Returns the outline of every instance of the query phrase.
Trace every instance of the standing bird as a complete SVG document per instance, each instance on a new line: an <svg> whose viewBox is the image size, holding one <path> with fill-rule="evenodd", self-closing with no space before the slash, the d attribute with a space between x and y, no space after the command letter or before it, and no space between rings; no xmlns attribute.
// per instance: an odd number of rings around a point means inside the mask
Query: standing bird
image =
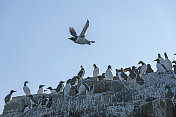
<svg viewBox="0 0 176 117"><path fill-rule="evenodd" d="M160 72L158 73L166 73L167 71L166 67L162 64L161 64L159 59L157 59L153 61L157 61L157 62L156 66L158 71Z"/></svg>
<svg viewBox="0 0 176 117"><path fill-rule="evenodd" d="M158 58L160 61L160 63L164 65L164 59L160 56L162 55L158 54Z"/></svg>
<svg viewBox="0 0 176 117"><path fill-rule="evenodd" d="M155 71L152 69L150 64L147 64L147 68L146 73L151 73Z"/></svg>
<svg viewBox="0 0 176 117"><path fill-rule="evenodd" d="M28 86L27 88L26 84L30 82L26 81L24 83L23 90L26 95L27 96L31 95L31 91L30 90Z"/></svg>
<svg viewBox="0 0 176 117"><path fill-rule="evenodd" d="M50 108L51 107L53 102L52 97L50 97L48 102L46 106L48 108Z"/></svg>
<svg viewBox="0 0 176 117"><path fill-rule="evenodd" d="M71 85L70 80L67 80L64 90L64 94L63 92L64 97L67 96L69 96L70 91L71 87Z"/></svg>
<svg viewBox="0 0 176 117"><path fill-rule="evenodd" d="M38 90L37 93L38 94L44 94L44 89L42 88L46 85L40 85Z"/></svg>
<svg viewBox="0 0 176 117"><path fill-rule="evenodd" d="M165 68L166 66L167 71L171 71L172 69L172 63L168 58L166 51L164 54L165 58L164 63Z"/></svg>
<svg viewBox="0 0 176 117"><path fill-rule="evenodd" d="M38 101L34 99L33 95L29 95L28 97L30 98L30 102L31 108L34 107L38 106L39 104L39 102Z"/></svg>
<svg viewBox="0 0 176 117"><path fill-rule="evenodd" d="M129 78L131 79L135 79L136 78L136 74L135 71L136 67L134 66L132 66L132 70L130 67L124 69L124 71L128 71L129 73Z"/></svg>
<svg viewBox="0 0 176 117"><path fill-rule="evenodd" d="M63 92L64 87L64 83L65 82L61 81L60 82L56 89L57 92Z"/></svg>
<svg viewBox="0 0 176 117"><path fill-rule="evenodd" d="M85 71L82 65L81 66L80 65L81 69L78 74L77 76L81 79L79 80L82 80L84 76L85 72Z"/></svg>
<svg viewBox="0 0 176 117"><path fill-rule="evenodd" d="M71 34L73 37L69 38L67 39L69 39L75 42L75 43L82 44L86 44L91 45L91 43L95 43L95 41L90 41L85 38L86 33L89 26L89 21L88 19L80 35L78 37L77 34L73 27L70 27L69 30Z"/></svg>
<svg viewBox="0 0 176 117"><path fill-rule="evenodd" d="M124 81L124 80L121 75L121 70L116 69L116 77L118 77L120 81Z"/></svg>
<svg viewBox="0 0 176 117"><path fill-rule="evenodd" d="M12 99L12 95L14 92L18 92L16 91L12 90L11 89L10 94L7 95L4 100L5 100L5 103L10 102Z"/></svg>
<svg viewBox="0 0 176 117"><path fill-rule="evenodd" d="M56 89L54 89L51 87L46 88L49 89L51 94L54 93L56 93Z"/></svg>
<svg viewBox="0 0 176 117"><path fill-rule="evenodd" d="M99 75L99 68L95 65L97 64L93 64L94 69L93 72L93 77L98 77Z"/></svg>
<svg viewBox="0 0 176 117"><path fill-rule="evenodd" d="M105 80L113 80L113 75L111 71L112 70L110 65L109 65L106 71L105 76Z"/></svg>
<svg viewBox="0 0 176 117"><path fill-rule="evenodd" d="M128 77L124 72L123 68L121 68L121 75L124 80L128 80Z"/></svg>
<svg viewBox="0 0 176 117"><path fill-rule="evenodd" d="M141 78L137 69L136 68L135 72L137 75L136 79L136 83L140 84L138 85L143 85L144 83L144 79Z"/></svg>
<svg viewBox="0 0 176 117"><path fill-rule="evenodd" d="M79 87L78 92L78 94L84 94L82 93L86 92L86 94L92 95L94 92L94 85L92 86L87 85L89 84L84 83Z"/></svg>
<svg viewBox="0 0 176 117"><path fill-rule="evenodd" d="M71 79L69 79L72 86L76 86L79 82L80 79L82 79L78 76L75 76Z"/></svg>
<svg viewBox="0 0 176 117"><path fill-rule="evenodd" d="M147 67L147 66L143 61L139 61L138 65L139 64L142 64L142 66L141 66L139 74L141 75L145 73L146 73Z"/></svg>

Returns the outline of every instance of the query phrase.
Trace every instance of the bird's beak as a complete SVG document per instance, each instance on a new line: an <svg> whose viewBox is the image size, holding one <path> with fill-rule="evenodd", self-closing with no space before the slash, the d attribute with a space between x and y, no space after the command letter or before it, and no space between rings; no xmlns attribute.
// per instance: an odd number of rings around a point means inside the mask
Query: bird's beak
<svg viewBox="0 0 176 117"><path fill-rule="evenodd" d="M174 55L176 55L175 53Z"/></svg>
<svg viewBox="0 0 176 117"><path fill-rule="evenodd" d="M16 92L18 91L14 91L12 92Z"/></svg>
<svg viewBox="0 0 176 117"><path fill-rule="evenodd" d="M153 61L158 61L156 59Z"/></svg>

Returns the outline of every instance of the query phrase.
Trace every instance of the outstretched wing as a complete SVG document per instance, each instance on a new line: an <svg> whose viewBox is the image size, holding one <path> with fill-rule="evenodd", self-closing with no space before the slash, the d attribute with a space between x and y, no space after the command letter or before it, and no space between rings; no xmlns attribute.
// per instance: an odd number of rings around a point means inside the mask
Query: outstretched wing
<svg viewBox="0 0 176 117"><path fill-rule="evenodd" d="M77 37L77 33L76 32L73 28L74 27L69 27L69 30L72 36Z"/></svg>
<svg viewBox="0 0 176 117"><path fill-rule="evenodd" d="M80 37L84 38L86 34L87 30L89 26L89 21L88 19L80 35Z"/></svg>

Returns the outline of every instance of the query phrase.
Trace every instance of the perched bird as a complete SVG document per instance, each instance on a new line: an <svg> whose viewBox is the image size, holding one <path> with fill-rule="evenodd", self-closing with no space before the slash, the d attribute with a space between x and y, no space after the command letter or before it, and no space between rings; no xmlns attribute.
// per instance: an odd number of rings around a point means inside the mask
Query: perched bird
<svg viewBox="0 0 176 117"><path fill-rule="evenodd" d="M40 102L40 105L46 105L48 103L49 99L50 98L47 98L44 94Z"/></svg>
<svg viewBox="0 0 176 117"><path fill-rule="evenodd" d="M121 70L117 69L116 70L116 77L118 77L120 81L123 81L124 80L121 75Z"/></svg>
<svg viewBox="0 0 176 117"><path fill-rule="evenodd" d="M85 71L82 65L81 66L80 65L81 69L78 74L77 76L81 79L79 80L82 80L84 76L85 72Z"/></svg>
<svg viewBox="0 0 176 117"><path fill-rule="evenodd" d="M165 58L164 63L165 68L166 66L167 71L171 71L172 69L172 63L168 58L166 51L164 54Z"/></svg>
<svg viewBox="0 0 176 117"><path fill-rule="evenodd" d="M165 89L169 90L168 91L166 95L165 94L166 98L173 98L174 94L172 91L170 86L168 85L166 85Z"/></svg>
<svg viewBox="0 0 176 117"><path fill-rule="evenodd" d="M111 71L111 66L109 65L106 71L105 76L105 80L113 80L113 75Z"/></svg>
<svg viewBox="0 0 176 117"><path fill-rule="evenodd" d="M38 90L37 93L38 94L44 94L44 89L42 88L46 85L40 85Z"/></svg>
<svg viewBox="0 0 176 117"><path fill-rule="evenodd" d="M34 107L38 106L39 104L39 102L38 101L34 99L33 95L29 95L28 97L30 98L30 102L31 108Z"/></svg>
<svg viewBox="0 0 176 117"><path fill-rule="evenodd" d="M28 86L27 88L26 84L30 82L26 81L24 83L23 90L26 95L27 96L31 95L31 91L30 90Z"/></svg>
<svg viewBox="0 0 176 117"><path fill-rule="evenodd" d="M75 76L71 79L69 79L72 86L76 86L81 79L79 76Z"/></svg>
<svg viewBox="0 0 176 117"><path fill-rule="evenodd" d="M24 111L24 113L30 110L30 106L28 104L24 105L24 106L22 110L23 113Z"/></svg>
<svg viewBox="0 0 176 117"><path fill-rule="evenodd" d="M91 88L89 85L85 83L83 83L79 88L78 90L78 94L84 94L82 93L86 92L86 94L92 95L94 92L94 84Z"/></svg>
<svg viewBox="0 0 176 117"><path fill-rule="evenodd" d="M140 84L138 85L143 85L144 84L144 80L140 77L138 70L136 68L135 72L137 75L136 79L136 83Z"/></svg>
<svg viewBox="0 0 176 117"><path fill-rule="evenodd" d="M128 80L128 76L124 73L123 68L121 68L121 75L124 80Z"/></svg>
<svg viewBox="0 0 176 117"><path fill-rule="evenodd" d="M71 85L70 80L67 80L64 90L64 94L63 92L64 97L67 96L69 96L70 91L71 87Z"/></svg>
<svg viewBox="0 0 176 117"><path fill-rule="evenodd" d="M99 68L95 65L97 64L93 64L94 69L93 72L93 77L95 77L99 76Z"/></svg>
<svg viewBox="0 0 176 117"><path fill-rule="evenodd" d="M49 89L51 94L54 93L56 93L56 89L54 89L51 87L46 88Z"/></svg>
<svg viewBox="0 0 176 117"><path fill-rule="evenodd" d="M11 89L10 94L7 95L4 100L5 100L5 103L10 102L12 99L12 95L14 92L18 92L14 90L12 90Z"/></svg>
<svg viewBox="0 0 176 117"><path fill-rule="evenodd" d="M138 65L139 64L142 64L142 66L141 66L139 74L141 75L145 73L146 73L147 67L147 66L143 61L139 61Z"/></svg>
<svg viewBox="0 0 176 117"><path fill-rule="evenodd" d="M156 66L158 71L160 72L158 73L166 73L167 71L166 67L162 64L161 64L159 59L157 59L153 61L157 61L157 62Z"/></svg>
<svg viewBox="0 0 176 117"><path fill-rule="evenodd" d="M76 32L71 26L69 29L70 32L73 37L69 38L67 39L69 39L75 42L75 43L82 44L86 44L91 45L91 43L95 43L95 41L90 41L85 38L86 33L89 26L89 21L88 19L80 35L78 37Z"/></svg>
<svg viewBox="0 0 176 117"><path fill-rule="evenodd" d="M60 82L56 89L57 92L63 92L64 87L64 83L65 82L61 81Z"/></svg>
<svg viewBox="0 0 176 117"><path fill-rule="evenodd" d="M136 67L134 66L132 66L132 70L130 67L124 69L124 71L128 71L129 73L129 78L131 79L135 79L136 78L136 74L135 71Z"/></svg>
<svg viewBox="0 0 176 117"><path fill-rule="evenodd" d="M48 102L46 106L48 108L50 108L51 107L53 102L52 97L50 97Z"/></svg>
<svg viewBox="0 0 176 117"><path fill-rule="evenodd" d="M160 61L160 63L164 65L164 59L160 56L162 55L158 54L158 58Z"/></svg>
<svg viewBox="0 0 176 117"><path fill-rule="evenodd" d="M151 73L155 71L152 69L150 64L147 64L147 68L146 73Z"/></svg>
<svg viewBox="0 0 176 117"><path fill-rule="evenodd" d="M176 79L176 64L174 66L173 64L174 71L173 69L173 74Z"/></svg>

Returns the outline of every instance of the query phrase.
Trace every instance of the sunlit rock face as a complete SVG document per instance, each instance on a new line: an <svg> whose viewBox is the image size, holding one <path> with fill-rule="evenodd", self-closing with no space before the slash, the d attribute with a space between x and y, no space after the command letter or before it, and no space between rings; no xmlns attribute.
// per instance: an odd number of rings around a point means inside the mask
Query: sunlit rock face
<svg viewBox="0 0 176 117"><path fill-rule="evenodd" d="M53 96L53 103L50 108L46 108L46 106L39 106L35 107L28 111L24 113L22 111L24 104L30 103L28 97L22 96L14 97L12 102L5 105L3 113L0 117L64 117L80 117L78 116L88 117L92 116L99 117L107 117L111 116L122 117L173 117L173 105L172 100L165 97L167 90L165 89L166 85L169 85L175 94L176 88L176 79L174 79L172 74L165 74L152 73L141 76L144 80L144 85L138 85L137 83L129 81L125 82L121 82L117 80L111 81L100 80L98 81L95 79L90 79L81 81L78 85L79 87L84 81L89 85L95 85L95 91L93 95L88 95L84 94L80 95L76 94L76 86L71 88L70 96L64 98L62 94L46 94L47 97ZM41 99L42 95L34 95L34 99ZM146 101L149 97L156 98L152 100Z"/></svg>

